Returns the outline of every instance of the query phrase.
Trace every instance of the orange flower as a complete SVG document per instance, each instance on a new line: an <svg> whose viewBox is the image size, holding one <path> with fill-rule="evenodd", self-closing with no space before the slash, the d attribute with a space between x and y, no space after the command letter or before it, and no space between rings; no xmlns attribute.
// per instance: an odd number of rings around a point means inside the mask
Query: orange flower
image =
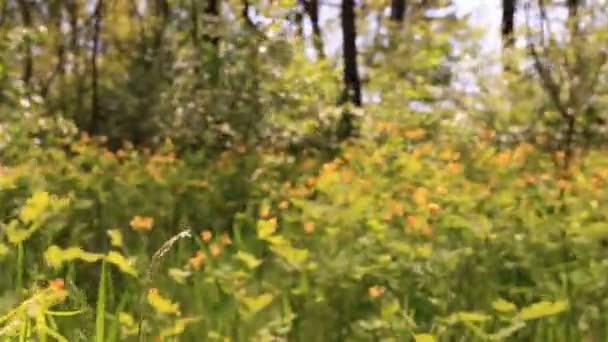
<svg viewBox="0 0 608 342"><path fill-rule="evenodd" d="M204 231L200 233L201 240L203 240L205 242L209 242L211 239L213 235L211 231L207 230Z"/></svg>
<svg viewBox="0 0 608 342"><path fill-rule="evenodd" d="M221 248L220 246L216 244L212 244L210 247L210 252L213 257L216 257L220 255L221 253Z"/></svg>
<svg viewBox="0 0 608 342"><path fill-rule="evenodd" d="M450 163L447 166L448 171L452 174L455 174L461 172L462 168L458 163L452 163L454 162Z"/></svg>
<svg viewBox="0 0 608 342"><path fill-rule="evenodd" d="M384 286L379 285L375 285L368 288L368 293L371 298L376 298L382 296L386 290Z"/></svg>
<svg viewBox="0 0 608 342"><path fill-rule="evenodd" d="M426 131L425 130L421 128L416 128L418 129L409 130L404 133L405 136L409 139L413 140L417 140L422 138L426 135Z"/></svg>
<svg viewBox="0 0 608 342"><path fill-rule="evenodd" d="M511 159L511 153L508 151L498 153L495 157L495 161L498 166L502 167L506 166L510 163Z"/></svg>
<svg viewBox="0 0 608 342"><path fill-rule="evenodd" d="M220 237L220 244L223 246L231 245L232 243L232 241L230 237L227 233L223 233Z"/></svg>
<svg viewBox="0 0 608 342"><path fill-rule="evenodd" d="M266 204L262 204L259 211L259 216L262 218L267 218L270 214L270 207Z"/></svg>
<svg viewBox="0 0 608 342"><path fill-rule="evenodd" d="M439 213L440 207L438 204L434 203L429 203L428 206L429 212L433 214Z"/></svg>
<svg viewBox="0 0 608 342"><path fill-rule="evenodd" d="M87 132L82 132L81 135L80 140L83 144L87 144L88 143L92 140Z"/></svg>
<svg viewBox="0 0 608 342"><path fill-rule="evenodd" d="M157 295L159 294L159 290L156 288L149 288L147 292L148 295Z"/></svg>
<svg viewBox="0 0 608 342"><path fill-rule="evenodd" d="M136 216L130 221L130 225L134 230L141 231L150 231L152 228L154 223L154 219L151 217L140 216Z"/></svg>
<svg viewBox="0 0 608 342"><path fill-rule="evenodd" d="M64 291L64 280L60 278L55 278L57 279L49 280L48 285L49 289L51 289L56 292L59 292Z"/></svg>
<svg viewBox="0 0 608 342"><path fill-rule="evenodd" d="M531 175L527 175L525 179L526 183L530 185L530 184L534 184L536 181L535 177Z"/></svg>
<svg viewBox="0 0 608 342"><path fill-rule="evenodd" d="M390 200L389 203L390 211L391 209L390 215L400 216L404 215L405 211L405 207L404 207L403 203L394 200Z"/></svg>
<svg viewBox="0 0 608 342"><path fill-rule="evenodd" d="M351 183L354 177L354 173L353 170L349 169L347 169L342 172L342 181L347 184Z"/></svg>
<svg viewBox="0 0 608 342"><path fill-rule="evenodd" d="M421 229L421 233L422 235L427 237L431 236L433 232L432 233L432 228L427 224L425 224Z"/></svg>
<svg viewBox="0 0 608 342"><path fill-rule="evenodd" d="M315 223L310 221L308 221L304 223L303 228L305 232L305 233L310 234L314 232L315 228Z"/></svg>
<svg viewBox="0 0 608 342"><path fill-rule="evenodd" d="M243 144L241 144L236 146L236 151L241 154L242 154L246 153L247 149L247 145Z"/></svg>
<svg viewBox="0 0 608 342"><path fill-rule="evenodd" d="M104 149L103 156L104 159L109 160L113 160L115 159L115 155L110 151L106 149Z"/></svg>
<svg viewBox="0 0 608 342"><path fill-rule="evenodd" d="M417 221L416 217L414 215L410 215L408 216L407 217L407 221L408 225L413 226L415 226Z"/></svg>
<svg viewBox="0 0 608 342"><path fill-rule="evenodd" d="M206 255L201 251L197 251L197 252L194 256L190 258L188 263L191 268L195 270L198 270L204 263L206 259Z"/></svg>
<svg viewBox="0 0 608 342"><path fill-rule="evenodd" d="M313 187L316 183L316 179L313 177L309 177L306 181L306 185L310 186L308 187Z"/></svg>
<svg viewBox="0 0 608 342"><path fill-rule="evenodd" d="M280 210L281 209L284 210L288 208L289 206L289 202L285 200L284 200L280 202L278 206Z"/></svg>
<svg viewBox="0 0 608 342"><path fill-rule="evenodd" d="M414 202L419 206L424 206L427 204L428 200L428 191L426 188L422 187L418 187L414 192L413 197Z"/></svg>
<svg viewBox="0 0 608 342"><path fill-rule="evenodd" d="M323 164L322 168L324 173L331 173L337 170L337 163L333 162L330 162Z"/></svg>

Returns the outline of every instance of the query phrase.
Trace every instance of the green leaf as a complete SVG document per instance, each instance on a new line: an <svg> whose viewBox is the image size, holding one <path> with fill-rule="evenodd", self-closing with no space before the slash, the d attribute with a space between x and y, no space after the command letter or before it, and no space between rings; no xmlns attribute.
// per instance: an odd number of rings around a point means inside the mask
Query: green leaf
<svg viewBox="0 0 608 342"><path fill-rule="evenodd" d="M260 239L266 239L274 234L277 228L277 222L276 218L271 218L273 219L265 220L258 220L256 228L257 228L257 234Z"/></svg>
<svg viewBox="0 0 608 342"><path fill-rule="evenodd" d="M112 229L107 231L107 233L110 239L110 244L115 247L121 247L123 243L123 238L120 229Z"/></svg>
<svg viewBox="0 0 608 342"><path fill-rule="evenodd" d="M107 275L106 268L106 262L102 261L100 277L98 288L96 311L96 327L95 342L103 342L105 337L105 313L106 291L106 279Z"/></svg>
<svg viewBox="0 0 608 342"><path fill-rule="evenodd" d="M525 320L532 320L544 317L558 314L568 309L568 300L555 301L557 302L542 301L531 305L522 309L517 316L518 319Z"/></svg>
<svg viewBox="0 0 608 342"><path fill-rule="evenodd" d="M300 249L292 247L288 245L272 245L270 248L273 252L284 259L290 264L298 268L302 266L304 262L308 259L309 251L305 249Z"/></svg>
<svg viewBox="0 0 608 342"><path fill-rule="evenodd" d="M501 298L500 298L492 302L492 307L497 311L504 313L512 312L517 310L517 309L516 305Z"/></svg>
<svg viewBox="0 0 608 342"><path fill-rule="evenodd" d="M459 322L466 323L478 323L487 321L492 318L488 315L484 314L475 312L458 312L449 316L447 319L450 324L459 323Z"/></svg>
<svg viewBox="0 0 608 342"><path fill-rule="evenodd" d="M20 220L25 223L29 223L35 220L41 216L47 209L50 206L51 200L50 196L48 192L35 192L26 202L25 206L20 210L19 216Z"/></svg>
<svg viewBox="0 0 608 342"><path fill-rule="evenodd" d="M236 255L235 254L235 258L243 262L248 268L253 269L257 268L260 265L262 261L258 259L254 256L252 254L242 251L238 251Z"/></svg>
<svg viewBox="0 0 608 342"><path fill-rule="evenodd" d="M252 297L242 297L241 300L245 306L249 314L253 314L258 312L266 307L273 301L274 297L271 293L266 293L258 296Z"/></svg>
<svg viewBox="0 0 608 342"><path fill-rule="evenodd" d="M137 277L137 273L133 266L133 262L121 254L111 250L105 258L106 261L113 264L118 267L121 272Z"/></svg>
<svg viewBox="0 0 608 342"><path fill-rule="evenodd" d="M435 342L436 340L435 336L431 334L423 333L422 334L418 334L414 335L414 338L415 342Z"/></svg>

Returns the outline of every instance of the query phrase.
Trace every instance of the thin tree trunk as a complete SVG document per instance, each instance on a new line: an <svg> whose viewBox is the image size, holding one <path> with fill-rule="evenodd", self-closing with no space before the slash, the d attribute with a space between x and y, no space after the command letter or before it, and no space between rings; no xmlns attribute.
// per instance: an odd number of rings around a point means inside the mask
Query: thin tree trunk
<svg viewBox="0 0 608 342"><path fill-rule="evenodd" d="M198 0L191 0L190 3L191 9L190 7L191 23L192 27L191 28L191 36L193 45L196 47L199 45L198 36L199 36L198 27L199 23L198 16L198 8L197 4Z"/></svg>
<svg viewBox="0 0 608 342"><path fill-rule="evenodd" d="M253 28L255 27L255 25L249 16L249 11L250 5L248 0L242 0L241 16L245 23L248 27Z"/></svg>
<svg viewBox="0 0 608 342"><path fill-rule="evenodd" d="M76 92L75 107L73 113L75 121L78 127L84 127L85 121L82 119L83 111L82 112L84 97L84 78L81 74L81 53L79 39L80 41L79 18L79 5L77 0L70 0L65 2L69 17L70 31L71 36L70 39L70 48L73 58L71 62L71 74L73 79L74 77L76 84Z"/></svg>
<svg viewBox="0 0 608 342"><path fill-rule="evenodd" d="M104 5L103 0L98 0L94 13L93 32L93 44L91 56L91 78L92 76L91 85L92 89L91 98L91 114L90 127L89 129L92 134L96 134L99 129L100 120L99 93L98 59L100 39L101 27Z"/></svg>
<svg viewBox="0 0 608 342"><path fill-rule="evenodd" d="M576 35L579 31L578 9L579 9L580 4L580 0L568 0L567 3L568 10L568 14L570 30L572 35Z"/></svg>
<svg viewBox="0 0 608 342"><path fill-rule="evenodd" d="M24 39L25 53L23 64L22 79L26 87L30 85L33 72L33 64L32 41L30 35L32 34L31 30L33 29L32 20L32 15L28 0L19 0L18 4L23 24L28 31Z"/></svg>
<svg viewBox="0 0 608 342"><path fill-rule="evenodd" d="M343 57L344 67L343 71L344 83L344 102L350 102L357 106L361 106L361 88L357 63L357 53L356 38L357 38L355 22L356 21L354 0L342 0L342 18L341 22L343 38Z"/></svg>
<svg viewBox="0 0 608 342"><path fill-rule="evenodd" d="M390 19L395 22L400 23L402 23L404 20L407 8L407 5L406 0L391 0L391 4Z"/></svg>
<svg viewBox="0 0 608 342"><path fill-rule="evenodd" d="M516 0L502 0L502 35L503 47L506 48L513 46L514 42L514 18L516 10Z"/></svg>
<svg viewBox="0 0 608 342"><path fill-rule="evenodd" d="M219 18L219 0L207 0L207 5L204 12L208 17L213 18L213 22L211 24L211 30L216 25L215 23ZM204 39L209 42L214 46L217 47L219 42L219 37L215 34L204 34Z"/></svg>
<svg viewBox="0 0 608 342"><path fill-rule="evenodd" d="M341 11L341 22L343 38L343 61L344 65L343 72L343 76L344 86L342 98L342 103L349 102L357 107L361 106L361 87L357 63L357 51L356 40L357 36L356 31L356 22L355 5L354 0L342 0ZM338 130L338 138L341 140L352 136L354 130L353 115L349 111L345 111L342 115Z"/></svg>
<svg viewBox="0 0 608 342"><path fill-rule="evenodd" d="M576 16L578 11L578 7L580 6L580 0L568 0L567 3L568 8L569 12L569 16L572 18Z"/></svg>
<svg viewBox="0 0 608 342"><path fill-rule="evenodd" d="M306 12L310 19L313 32L313 44L319 58L325 58L323 37L322 36L322 31L320 27L319 20L319 5L318 0L304 0L303 5Z"/></svg>

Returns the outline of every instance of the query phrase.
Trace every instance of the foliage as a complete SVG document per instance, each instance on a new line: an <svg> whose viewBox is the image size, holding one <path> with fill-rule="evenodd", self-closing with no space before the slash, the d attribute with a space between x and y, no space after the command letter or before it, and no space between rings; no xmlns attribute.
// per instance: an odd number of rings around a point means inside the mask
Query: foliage
<svg viewBox="0 0 608 342"><path fill-rule="evenodd" d="M0 32L0 302L0 340L77 341L442 341L604 341L608 339L607 262L608 156L601 138L606 80L599 76L592 88L588 83L593 70L604 71L597 48L585 42L605 40L600 21L591 21L581 42L552 40L543 51L541 68L526 68L530 49L505 51L505 61L523 66L475 78L476 93L453 84L460 75L454 63L477 51L467 23L455 17L428 19L424 5L415 1L407 23L390 22L382 15L385 5L375 2L358 9L362 64L366 98L364 107L338 106L341 86L335 60L318 52L323 43L298 32L297 5L287 1L270 4L256 3L242 13L241 4L223 3L223 12L197 10L173 1L144 1L151 7L131 9L126 2L107 2L101 17L80 2L7 2L6 12L15 14L19 5L36 4L33 21L4 17ZM571 53L584 71L568 73L557 103L541 72L566 68L558 52ZM560 103L586 96L571 84L582 77L591 97L572 114L560 116ZM357 134L341 141L336 137L337 123L346 112L356 118ZM25 77L29 56L34 58L32 75ZM95 20L106 23L95 39ZM580 8L580 21L596 17ZM85 43L102 40L99 52ZM74 43L62 56L58 47ZM263 23L252 22L254 11ZM368 18L380 18L375 28Z"/></svg>

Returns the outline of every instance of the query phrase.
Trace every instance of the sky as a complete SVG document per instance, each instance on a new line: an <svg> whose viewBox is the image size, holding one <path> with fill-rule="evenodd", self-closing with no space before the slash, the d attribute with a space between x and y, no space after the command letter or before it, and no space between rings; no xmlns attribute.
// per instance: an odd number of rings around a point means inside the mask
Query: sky
<svg viewBox="0 0 608 342"><path fill-rule="evenodd" d="M484 50L488 52L499 50L501 45L500 39L501 1L502 0L454 0L454 7L445 9L447 11L456 11L457 17L463 17L468 15L470 23L474 26L485 29L485 35L483 39ZM327 1L333 5L323 5L323 1L320 1L320 20L321 24L324 29L326 48L328 55L335 55L339 53L341 46L341 41L339 23L339 7L335 5L339 2L335 1ZM311 27L305 27L306 31L311 32Z"/></svg>

